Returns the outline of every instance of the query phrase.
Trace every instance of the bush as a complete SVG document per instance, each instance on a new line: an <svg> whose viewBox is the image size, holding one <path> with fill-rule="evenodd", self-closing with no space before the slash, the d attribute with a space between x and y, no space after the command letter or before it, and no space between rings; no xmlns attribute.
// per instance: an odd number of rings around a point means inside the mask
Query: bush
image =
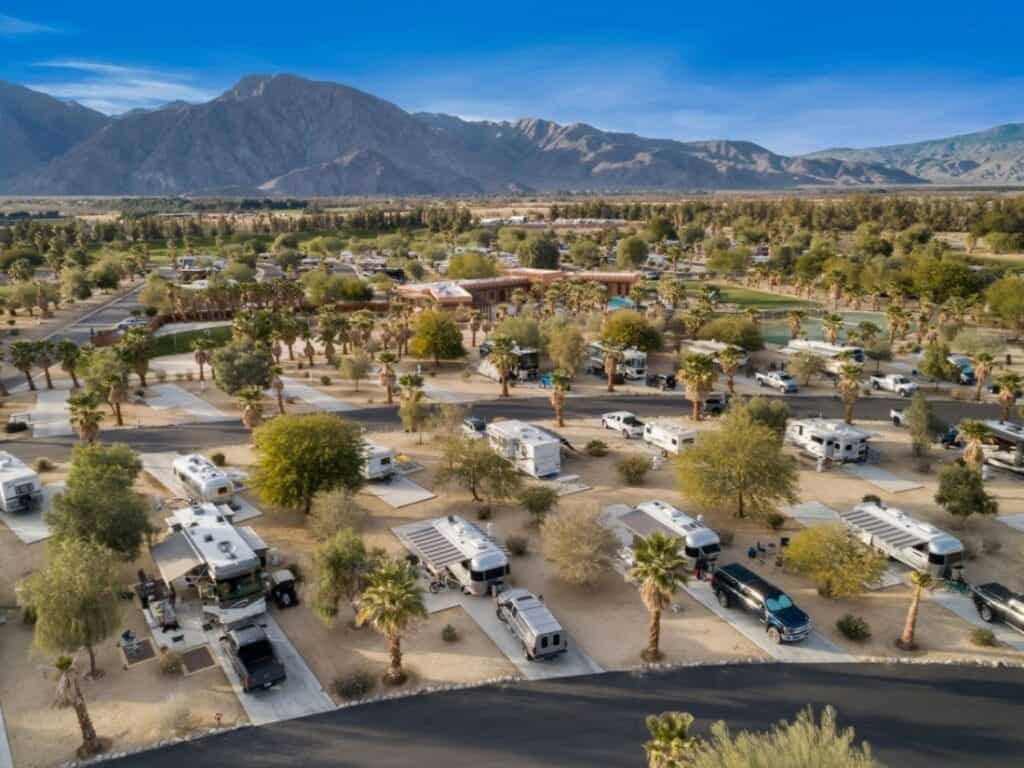
<svg viewBox="0 0 1024 768"><path fill-rule="evenodd" d="M166 382L168 376L168 372L163 369L156 369L156 376L157 380L161 383Z"/></svg>
<svg viewBox="0 0 1024 768"><path fill-rule="evenodd" d="M326 375L322 375L320 378L320 383L324 386L328 386L331 384L331 380L330 376Z"/></svg>
<svg viewBox="0 0 1024 768"><path fill-rule="evenodd" d="M167 675L174 675L181 674L183 669L183 662L180 654L172 650L165 649L160 653L159 664L161 672Z"/></svg>
<svg viewBox="0 0 1024 768"><path fill-rule="evenodd" d="M524 556L528 550L528 539L523 536L509 536L506 541L506 546L511 554L514 556Z"/></svg>
<svg viewBox="0 0 1024 768"><path fill-rule="evenodd" d="M871 637L870 626L863 617L858 616L848 613L838 619L836 623L837 630L847 639L854 641L861 642L865 641Z"/></svg>
<svg viewBox="0 0 1024 768"><path fill-rule="evenodd" d="M310 517L308 523L311 534L318 541L326 540L347 527L357 532L361 530L368 515L367 511L358 505L352 493L345 489L336 489L330 491L318 493L314 498Z"/></svg>
<svg viewBox="0 0 1024 768"><path fill-rule="evenodd" d="M441 631L442 640L447 643L453 643L459 641L459 636L455 627L450 624L446 624Z"/></svg>
<svg viewBox="0 0 1024 768"><path fill-rule="evenodd" d="M867 494L862 497L862 503L868 504L873 503L877 505L881 505L881 500L879 496L874 494Z"/></svg>
<svg viewBox="0 0 1024 768"><path fill-rule="evenodd" d="M374 676L365 670L357 670L334 680L334 687L336 694L343 699L348 700L363 698L374 689L375 681Z"/></svg>
<svg viewBox="0 0 1024 768"><path fill-rule="evenodd" d="M210 454L210 459L213 464L218 467L223 467L226 463L226 458L223 452L218 451Z"/></svg>
<svg viewBox="0 0 1024 768"><path fill-rule="evenodd" d="M625 483L629 485L638 485L642 484L647 474L653 467L651 459L649 456L639 454L623 457L618 463L617 468L619 474Z"/></svg>
<svg viewBox="0 0 1024 768"><path fill-rule="evenodd" d="M595 439L588 442L584 449L587 454L592 457L602 457L608 455L608 447L606 443L600 440Z"/></svg>
<svg viewBox="0 0 1024 768"><path fill-rule="evenodd" d="M492 519L493 513L492 509L490 505L481 505L477 510L477 519L481 521L488 521Z"/></svg>
<svg viewBox="0 0 1024 768"><path fill-rule="evenodd" d="M21 615L21 620L23 624L31 626L35 624L37 620L37 616L36 609L30 605L22 606Z"/></svg>
<svg viewBox="0 0 1024 768"><path fill-rule="evenodd" d="M993 647L997 645L997 641L995 637L994 633L991 629L983 627L976 627L970 631L970 641L975 645L983 647Z"/></svg>
<svg viewBox="0 0 1024 768"><path fill-rule="evenodd" d="M776 512L772 512L767 515L765 519L766 524L771 530L776 531L782 528L785 524L787 518L783 514Z"/></svg>
<svg viewBox="0 0 1024 768"><path fill-rule="evenodd" d="M48 458L40 457L34 461L32 466L34 471L38 473L54 470L54 465Z"/></svg>
<svg viewBox="0 0 1024 768"><path fill-rule="evenodd" d="M720 541L720 544L723 548L731 546L734 540L735 534L732 529L724 528L719 528L718 533Z"/></svg>
<svg viewBox="0 0 1024 768"><path fill-rule="evenodd" d="M601 521L601 510L576 507L548 516L540 527L543 555L555 564L559 578L571 584L582 586L594 583L611 570L621 545L614 533Z"/></svg>
<svg viewBox="0 0 1024 768"><path fill-rule="evenodd" d="M557 505L558 495L554 489L546 486L534 486L526 489L519 496L519 502L530 514L534 523L539 525L547 514Z"/></svg>

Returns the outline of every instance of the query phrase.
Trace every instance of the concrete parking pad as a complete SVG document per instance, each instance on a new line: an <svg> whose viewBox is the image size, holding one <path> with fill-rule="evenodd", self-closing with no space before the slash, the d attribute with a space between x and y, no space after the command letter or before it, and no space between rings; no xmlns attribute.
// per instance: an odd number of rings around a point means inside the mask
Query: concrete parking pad
<svg viewBox="0 0 1024 768"><path fill-rule="evenodd" d="M925 592L927 597L976 627L991 629L998 641L1010 647L1020 651L1024 651L1024 634L1020 633L1004 624L996 622L986 623L978 615L972 598L968 595L941 588Z"/></svg>
<svg viewBox="0 0 1024 768"><path fill-rule="evenodd" d="M320 411L329 412L344 412L356 410L356 407L291 378L283 378L285 386L283 393L285 397L300 400Z"/></svg>
<svg viewBox="0 0 1024 768"><path fill-rule="evenodd" d="M806 526L822 525L840 522L838 513L834 510L818 501L811 501L782 507L781 512Z"/></svg>
<svg viewBox="0 0 1024 768"><path fill-rule="evenodd" d="M368 482L363 486L363 490L379 498L393 508L401 508L433 498L435 494L427 490L405 477L393 477L389 482Z"/></svg>
<svg viewBox="0 0 1024 768"><path fill-rule="evenodd" d="M14 768L14 762L10 747L5 723L3 715L2 708L0 708L0 768Z"/></svg>
<svg viewBox="0 0 1024 768"><path fill-rule="evenodd" d="M335 708L332 701L306 663L273 617L267 614L259 620L286 670L287 678L284 682L268 690L249 693L244 693L239 679L219 640L224 630L217 625L206 633L210 649L224 671L253 725L262 725L325 712Z"/></svg>
<svg viewBox="0 0 1024 768"><path fill-rule="evenodd" d="M0 519L15 535L22 543L31 544L48 539L52 534L44 519L44 512L49 509L54 497L64 489L64 483L55 483L44 485L42 490L43 496L42 503L29 513L11 514L0 511Z"/></svg>
<svg viewBox="0 0 1024 768"><path fill-rule="evenodd" d="M922 484L913 481L905 480L892 473L878 467L867 464L849 464L842 467L845 472L861 479L887 492L898 493L923 488Z"/></svg>
<svg viewBox="0 0 1024 768"><path fill-rule="evenodd" d="M423 392L426 397L433 402L449 404L462 404L474 402L480 398L468 393L457 393L435 387L425 384L423 388Z"/></svg>
<svg viewBox="0 0 1024 768"><path fill-rule="evenodd" d="M53 390L42 390L37 393L36 407L31 413L31 421L33 433L33 437L50 437L72 435L73 431L69 418L67 402L70 393L69 389L55 389Z"/></svg>
<svg viewBox="0 0 1024 768"><path fill-rule="evenodd" d="M146 399L146 404L156 410L179 410L188 414L193 422L217 422L231 420L232 416L218 409L211 404L175 384L165 383L149 387L149 394Z"/></svg>
<svg viewBox="0 0 1024 768"><path fill-rule="evenodd" d="M173 473L172 466L173 462L180 454L172 452L141 453L143 469L175 496L183 498L189 498L191 493L179 483ZM262 515L262 511L236 493L232 506L234 513L234 522L238 523ZM230 470L224 470L230 474Z"/></svg>
<svg viewBox="0 0 1024 768"><path fill-rule="evenodd" d="M999 516L996 519L1000 522L1013 529L1024 533L1024 514Z"/></svg>
<svg viewBox="0 0 1024 768"><path fill-rule="evenodd" d="M206 321L169 323L162 326L153 333L153 337L158 337L199 330L204 330L213 328L230 326L232 324L230 320L222 321Z"/></svg>

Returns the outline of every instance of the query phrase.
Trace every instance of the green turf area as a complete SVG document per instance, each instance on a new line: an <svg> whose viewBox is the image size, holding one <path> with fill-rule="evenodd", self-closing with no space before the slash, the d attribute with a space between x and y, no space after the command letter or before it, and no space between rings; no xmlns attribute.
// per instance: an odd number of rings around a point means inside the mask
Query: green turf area
<svg viewBox="0 0 1024 768"><path fill-rule="evenodd" d="M231 326L220 326L211 328L187 331L153 338L153 357L176 354L191 351L191 344L193 339L204 336L211 338L219 345L227 344L231 337Z"/></svg>
<svg viewBox="0 0 1024 768"><path fill-rule="evenodd" d="M712 282L704 283L697 281L686 281L687 293L692 296L699 295L701 286L705 284L713 285L720 290L722 303L734 304L742 308L752 307L759 308L802 307L814 306L813 302L742 287L721 284Z"/></svg>

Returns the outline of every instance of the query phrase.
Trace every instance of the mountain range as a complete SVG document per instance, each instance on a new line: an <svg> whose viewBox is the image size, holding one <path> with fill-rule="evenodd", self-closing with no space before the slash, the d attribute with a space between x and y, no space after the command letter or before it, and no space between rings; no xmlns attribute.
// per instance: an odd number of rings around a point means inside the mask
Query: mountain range
<svg viewBox="0 0 1024 768"><path fill-rule="evenodd" d="M247 76L219 97L200 105L178 102L113 117L16 85L0 83L0 193L69 195L270 195L297 196L482 194L555 191L780 190L802 186L870 186L938 183L1011 184L1024 182L1024 125L1010 126L934 142L868 149L837 149L791 158L746 141L681 142L599 130L586 124L562 125L537 118L506 122L473 122L446 115L408 112L370 94L346 86L285 75Z"/></svg>

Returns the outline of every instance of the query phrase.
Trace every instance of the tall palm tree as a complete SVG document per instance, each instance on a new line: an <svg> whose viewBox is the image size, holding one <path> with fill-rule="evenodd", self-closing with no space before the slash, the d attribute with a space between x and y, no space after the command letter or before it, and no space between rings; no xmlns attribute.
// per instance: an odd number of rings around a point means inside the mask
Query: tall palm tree
<svg viewBox="0 0 1024 768"><path fill-rule="evenodd" d="M901 340L905 336L907 323L907 315L904 309L898 304L894 303L890 303L886 309L886 315L889 331L889 343L893 344L898 336Z"/></svg>
<svg viewBox="0 0 1024 768"><path fill-rule="evenodd" d="M93 725L85 700L80 688L77 672L74 667L72 658L63 654L55 661L55 666L59 673L54 703L59 708L74 708L82 736L82 743L77 750L78 759L84 759L102 752L109 746L108 742L98 736Z"/></svg>
<svg viewBox="0 0 1024 768"><path fill-rule="evenodd" d="M385 388L387 405L393 404L393 394L396 381L396 377L393 366L398 362L398 355L388 350L379 353L377 357L380 366L379 384Z"/></svg>
<svg viewBox="0 0 1024 768"><path fill-rule="evenodd" d="M913 586L913 591L910 605L902 634L897 641L897 646L904 650L912 650L916 647L915 638L916 625L918 616L922 590L929 587L932 581L931 576L925 572L915 571L910 575Z"/></svg>
<svg viewBox="0 0 1024 768"><path fill-rule="evenodd" d="M995 362L993 355L987 352L981 351L970 356L976 379L975 386L975 393L974 397L975 401L980 401L983 387L994 366Z"/></svg>
<svg viewBox="0 0 1024 768"><path fill-rule="evenodd" d="M476 348L476 337L481 328L482 316L480 310L476 309L472 309L469 314L468 326L471 333L471 346Z"/></svg>
<svg viewBox="0 0 1024 768"><path fill-rule="evenodd" d="M11 344L8 350L8 354L11 364L18 370L25 375L30 390L35 391L36 387L31 373L32 369L36 364L37 352L37 348L34 342L25 340L19 340Z"/></svg>
<svg viewBox="0 0 1024 768"><path fill-rule="evenodd" d="M731 396L735 394L734 383L734 378L740 366L742 359L742 353L739 349L730 346L721 351L718 356L718 363L722 371L726 377L728 390Z"/></svg>
<svg viewBox="0 0 1024 768"><path fill-rule="evenodd" d="M1018 374L1008 370L999 377L999 392L998 396L1001 412L1001 421L1008 421L1010 418L1010 413L1017 400L1017 393L1024 385L1024 378Z"/></svg>
<svg viewBox="0 0 1024 768"><path fill-rule="evenodd" d="M861 389L861 379L862 369L858 364L848 362L841 365L838 373L837 382L838 390L844 405L845 423L853 424L854 410L855 404L859 398Z"/></svg>
<svg viewBox="0 0 1024 768"><path fill-rule="evenodd" d="M213 351L217 345L211 337L203 336L198 336L192 340L190 347L194 355L194 359L199 369L199 381L205 381L205 366L210 360Z"/></svg>
<svg viewBox="0 0 1024 768"><path fill-rule="evenodd" d="M801 336L802 330L802 325L806 317L806 312L799 310L793 310L788 313L787 317L790 327L791 339L797 339Z"/></svg>
<svg viewBox="0 0 1024 768"><path fill-rule="evenodd" d="M508 381L518 362L518 358L516 354L514 341L507 335L501 334L494 337L492 344L492 350L487 357L498 372L501 388L501 397L509 397Z"/></svg>
<svg viewBox="0 0 1024 768"><path fill-rule="evenodd" d="M844 322L842 316L833 313L825 316L822 321L823 332L826 339L830 344L836 344L840 332L844 326Z"/></svg>
<svg viewBox="0 0 1024 768"><path fill-rule="evenodd" d="M62 339L57 343L56 352L60 365L61 369L67 373L71 378L74 389L78 389L80 384L77 378L77 369L81 356L81 350L79 346L69 339Z"/></svg>
<svg viewBox="0 0 1024 768"><path fill-rule="evenodd" d="M275 366L271 383L271 387L275 393L279 414L284 415L286 411L283 393L285 389L285 383L283 379L283 372L280 366Z"/></svg>
<svg viewBox="0 0 1024 768"><path fill-rule="evenodd" d="M237 395L238 401L242 411L242 422L245 427L251 431L259 424L262 416L262 392L258 386L249 386L243 388Z"/></svg>
<svg viewBox="0 0 1024 768"><path fill-rule="evenodd" d="M665 712L659 715L649 715L645 721L650 737L644 746L649 768L676 768L684 763L685 758L691 753L700 742L699 737L689 735L694 719L691 714L684 712Z"/></svg>
<svg viewBox="0 0 1024 768"><path fill-rule="evenodd" d="M615 382L619 363L623 360L624 354L623 346L605 343L604 348L604 356L603 363L606 376L606 387L608 392L615 392Z"/></svg>
<svg viewBox="0 0 1024 768"><path fill-rule="evenodd" d="M648 536L637 539L634 544L635 566L630 569L630 577L639 583L640 595L650 614L648 644L643 654L644 659L650 662L658 661L661 657L660 646L660 625L662 612L671 605L672 598L687 581L683 568L685 562L680 547L680 539L660 532L654 532Z"/></svg>
<svg viewBox="0 0 1024 768"><path fill-rule="evenodd" d="M566 392L569 387L571 379L570 375L566 372L560 369L552 374L552 391L550 397L550 402L555 412L556 421L557 427L564 427L564 411L566 396Z"/></svg>
<svg viewBox="0 0 1024 768"><path fill-rule="evenodd" d="M68 398L69 420L78 433L81 440L88 444L93 444L98 434L102 420L102 411L100 407L100 396L94 392L87 391L74 394Z"/></svg>
<svg viewBox="0 0 1024 768"><path fill-rule="evenodd" d="M712 356L701 354L686 354L677 375L680 380L684 382L686 389L686 395L692 404L692 415L694 420L700 421L702 417L703 405L705 398L711 391L717 379L717 374Z"/></svg>
<svg viewBox="0 0 1024 768"><path fill-rule="evenodd" d="M57 352L55 342L48 340L41 340L34 342L36 347L36 364L43 369L47 389L52 390L53 386L50 369L57 361Z"/></svg>
<svg viewBox="0 0 1024 768"><path fill-rule="evenodd" d="M990 433L989 427L983 421L972 419L963 419L958 426L958 434L964 441L963 460L970 466L979 469L984 461L983 443Z"/></svg>
<svg viewBox="0 0 1024 768"><path fill-rule="evenodd" d="M389 666L384 678L386 682L397 685L403 683L406 677L402 667L401 639L403 634L412 622L427 615L423 591L412 568L404 561L389 558L380 563L367 579L367 586L358 600L357 621L361 624L368 624L385 638L389 646Z"/></svg>

